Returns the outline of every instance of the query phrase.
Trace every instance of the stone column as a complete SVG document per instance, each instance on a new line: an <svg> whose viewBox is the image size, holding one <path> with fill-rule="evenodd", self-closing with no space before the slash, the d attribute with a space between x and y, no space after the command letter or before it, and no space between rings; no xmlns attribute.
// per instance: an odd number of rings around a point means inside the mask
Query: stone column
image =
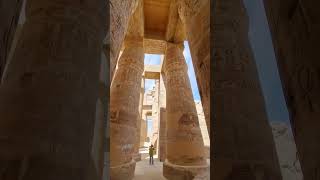
<svg viewBox="0 0 320 180"><path fill-rule="evenodd" d="M143 147L145 142L147 138L147 121L145 113L147 111L143 110L141 122L140 135L140 147Z"/></svg>
<svg viewBox="0 0 320 180"><path fill-rule="evenodd" d="M264 105L264 100L259 83L258 75L255 63L250 47L248 36L248 20L242 0L215 0L213 6L213 27L212 31L213 55L213 85L211 95L213 102L214 122L212 131L214 132L212 150L213 148L213 175L213 179L244 180L254 180L258 179L275 180L282 180L271 129L267 117Z"/></svg>
<svg viewBox="0 0 320 180"><path fill-rule="evenodd" d="M126 41L124 50L119 60L118 67L111 87L110 100L110 126L111 130L110 135L110 149L111 147L110 155L111 161L110 172L112 180L124 180L133 178L135 166L135 162L132 157L136 141L137 125L136 121L139 116L139 98L141 86L141 80L144 67L143 37L140 39Z"/></svg>
<svg viewBox="0 0 320 180"><path fill-rule="evenodd" d="M139 104L139 115L137 119L137 129L136 138L135 151L133 155L133 157L135 160L136 161L141 161L141 154L139 154L140 143L141 139L141 130L142 120L143 102L144 96L145 82L144 77L142 77L141 84L140 92L139 99L140 97Z"/></svg>
<svg viewBox="0 0 320 180"><path fill-rule="evenodd" d="M99 75L100 59L102 48L102 42L106 32L105 21L106 16L105 1L101 0L85 1L37 0L27 0L27 20L24 25L14 54L7 68L0 90L0 173L1 179L46 180L87 180L87 174L92 166L91 152L95 117L95 111L99 85ZM96 174L93 174L90 179L96 179Z"/></svg>
<svg viewBox="0 0 320 180"><path fill-rule="evenodd" d="M210 72L210 0L177 0L178 4L179 15L182 20L184 24L191 55L198 86L201 99L205 116L206 123L209 135L210 137Z"/></svg>
<svg viewBox="0 0 320 180"><path fill-rule="evenodd" d="M169 179L182 180L190 180L203 171L208 170L208 166L206 162L204 151L204 146L198 120L195 104L193 98L191 87L187 72L187 66L183 54L182 44L177 44L167 43L166 57L163 66L166 77L166 98L167 106L166 104L167 120L167 158L164 164L164 176Z"/></svg>
<svg viewBox="0 0 320 180"><path fill-rule="evenodd" d="M264 0L264 5L269 23L279 70L280 78L281 78L288 109L290 116L291 125L295 140L303 174L305 180L312 180L320 178L320 124L319 118L320 116L320 97L319 93L320 89L319 79L320 65L319 57L320 45L319 43L320 39L320 22L319 24L320 15L319 10L320 2L315 0L307 1L305 0L291 1Z"/></svg>
<svg viewBox="0 0 320 180"><path fill-rule="evenodd" d="M112 44L110 48L110 78L112 81L115 71L115 70L121 47L123 44L125 37L126 33L128 29L130 18L135 11L137 7L140 0L110 0L110 21L111 25L110 30L110 36L111 44Z"/></svg>
<svg viewBox="0 0 320 180"><path fill-rule="evenodd" d="M152 113L153 120L152 125L152 143L156 151L155 150L155 154L158 154L158 150L159 150L158 146L159 140L159 126L160 124L159 113L160 115L159 110L159 87L160 89L159 79L155 79L155 87L153 92L153 96Z"/></svg>
<svg viewBox="0 0 320 180"><path fill-rule="evenodd" d="M167 133L166 122L167 124L166 117L166 108L160 108L160 122L159 139L159 154L158 156L160 161L163 162L165 161L166 157L166 147L167 141L166 143L167 137Z"/></svg>
<svg viewBox="0 0 320 180"><path fill-rule="evenodd" d="M160 123L159 138L159 160L162 162L164 162L166 157L166 141L167 137L166 122L166 94L165 81L165 77L164 73L161 73L160 76L160 80L159 99L159 119Z"/></svg>
<svg viewBox="0 0 320 180"><path fill-rule="evenodd" d="M16 1L8 0L0 0L0 79L2 75L6 64L9 53L15 34L23 2L23 0Z"/></svg>

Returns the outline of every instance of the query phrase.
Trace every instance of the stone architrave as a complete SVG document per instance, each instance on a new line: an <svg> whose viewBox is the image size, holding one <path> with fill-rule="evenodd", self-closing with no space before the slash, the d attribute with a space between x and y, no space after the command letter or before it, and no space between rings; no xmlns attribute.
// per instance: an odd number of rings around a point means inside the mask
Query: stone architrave
<svg viewBox="0 0 320 180"><path fill-rule="evenodd" d="M182 20L185 27L186 34L189 45L195 72L200 95L202 103L205 116L206 123L209 135L210 137L210 72L210 0L176 0L178 7L179 15Z"/></svg>
<svg viewBox="0 0 320 180"><path fill-rule="evenodd" d="M212 131L214 132L212 150L213 148L213 175L212 179L239 180L254 180L258 179L275 180L281 180L281 174L272 133L267 117L264 104L264 100L259 83L257 70L248 39L248 18L242 0L215 0L213 6L213 20L212 37L211 41L213 44L213 84L211 96L213 101L214 122Z"/></svg>
<svg viewBox="0 0 320 180"><path fill-rule="evenodd" d="M166 109L167 117L166 115L167 143L167 148L166 159L164 166L163 174L167 179L184 180L191 180L199 174L205 172L208 168L204 151L204 145L199 125L196 108L194 102L190 83L187 72L187 66L183 54L183 44L177 44L167 43L166 57L163 66L163 70L166 76Z"/></svg>
<svg viewBox="0 0 320 180"><path fill-rule="evenodd" d="M118 62L118 68L111 86L110 101L110 168L110 174L111 180L120 180L133 179L135 167L135 162L132 156L134 154L136 141L137 125L136 121L139 116L139 107L141 83L142 75L144 67L143 37L139 39L131 40L125 42L125 48Z"/></svg>
<svg viewBox="0 0 320 180"><path fill-rule="evenodd" d="M320 1L314 0L285 1L269 0L264 0L264 5L271 32L281 80L290 117L291 125L295 140L303 174L305 180L309 180L320 179L320 123L319 119L320 113L320 86L319 81L320 63L319 59L320 43L320 14L319 9L320 5Z"/></svg>
<svg viewBox="0 0 320 180"><path fill-rule="evenodd" d="M18 23L19 18L23 2L23 0L0 0L0 79L2 75L6 64L9 53L14 37Z"/></svg>
<svg viewBox="0 0 320 180"><path fill-rule="evenodd" d="M27 0L27 19L23 27L22 32L13 56L6 70L0 89L0 170L0 179L46 180L87 180L89 173L93 172L89 179L97 179L96 171L89 171L94 165L91 158L91 152L95 120L95 111L99 85L99 70L103 39L106 33L106 5L104 0L69 1L63 0Z"/></svg>

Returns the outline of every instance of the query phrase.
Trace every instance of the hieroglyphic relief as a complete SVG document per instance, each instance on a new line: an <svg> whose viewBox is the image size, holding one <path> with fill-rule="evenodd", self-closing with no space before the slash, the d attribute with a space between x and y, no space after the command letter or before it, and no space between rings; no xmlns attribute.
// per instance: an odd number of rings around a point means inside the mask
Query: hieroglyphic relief
<svg viewBox="0 0 320 180"><path fill-rule="evenodd" d="M193 99L191 87L189 82L185 60L182 55L183 55L182 49L177 45L170 44L167 48L167 51L163 69L166 76L166 115L167 121L166 125L167 131L166 137L167 147L166 151L168 162L179 165L206 165L203 140L198 120L196 108ZM176 150L179 146L184 147L187 151L178 151ZM166 163L163 167L166 168ZM188 174L188 171L184 172Z"/></svg>
<svg viewBox="0 0 320 180"><path fill-rule="evenodd" d="M272 132L267 123L267 117L265 112L264 101L259 84L258 76L253 57L251 53L248 37L248 18L245 14L245 9L241 0L231 1L225 1L221 0L216 2L217 6L214 9L214 20L217 24L213 31L214 41L213 47L214 57L213 93L212 95L215 102L213 106L216 118L216 122L214 128L214 147L221 147L217 149L213 148L216 159L222 163L228 163L225 156L232 159L230 175L226 180L255 180L258 178L266 179L263 171L257 167L256 171L251 167L257 162L263 161L267 163L263 167L271 170L268 175L268 179L279 179L280 169L277 161L274 157L275 151L273 144ZM218 172L213 178L217 178L223 175ZM261 142L262 146L256 146L257 142ZM261 130L257 135L255 129ZM238 161L246 161L237 165Z"/></svg>
<svg viewBox="0 0 320 180"><path fill-rule="evenodd" d="M299 101L299 103L303 102L307 103L305 105L300 107L308 107L309 112L314 112L319 111L319 104L317 104L317 99L315 95L317 92L318 87L319 89L319 85L317 82L317 78L319 75L320 70L315 67L305 66L301 65L297 65L291 77L293 82L292 85L294 87L292 93L294 93L297 99L296 98L296 103ZM301 106L297 103L296 106Z"/></svg>

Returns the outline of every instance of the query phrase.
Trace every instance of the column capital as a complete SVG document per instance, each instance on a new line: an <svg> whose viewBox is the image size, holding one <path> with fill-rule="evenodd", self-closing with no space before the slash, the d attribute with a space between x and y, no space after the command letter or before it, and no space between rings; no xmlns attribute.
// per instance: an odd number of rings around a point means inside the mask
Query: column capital
<svg viewBox="0 0 320 180"><path fill-rule="evenodd" d="M166 45L166 50L169 50L167 49L177 47L178 48L183 52L185 47L184 46L183 42L179 43L167 42Z"/></svg>

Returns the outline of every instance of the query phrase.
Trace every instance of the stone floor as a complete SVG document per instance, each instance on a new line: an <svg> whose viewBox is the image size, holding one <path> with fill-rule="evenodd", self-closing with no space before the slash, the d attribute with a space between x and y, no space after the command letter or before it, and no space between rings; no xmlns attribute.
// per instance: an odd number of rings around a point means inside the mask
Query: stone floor
<svg viewBox="0 0 320 180"><path fill-rule="evenodd" d="M167 179L163 177L162 172L163 163L159 161L158 157L156 156L154 156L154 165L149 165L148 149L146 148L141 150L140 151L141 157L141 161L140 161L136 163L135 176L133 180L165 180Z"/></svg>
<svg viewBox="0 0 320 180"><path fill-rule="evenodd" d="M140 161L136 163L135 174L135 178L134 176L133 180L168 180L162 175L163 173L163 163L159 161L158 157L156 154L154 157L154 165L149 165L148 146L150 144L146 144L144 148L140 148L139 152L141 155L141 161ZM210 172L208 171L207 173L199 175L199 177L197 177L193 180L209 180L210 178ZM207 163L210 164L210 160L208 159L207 158Z"/></svg>

